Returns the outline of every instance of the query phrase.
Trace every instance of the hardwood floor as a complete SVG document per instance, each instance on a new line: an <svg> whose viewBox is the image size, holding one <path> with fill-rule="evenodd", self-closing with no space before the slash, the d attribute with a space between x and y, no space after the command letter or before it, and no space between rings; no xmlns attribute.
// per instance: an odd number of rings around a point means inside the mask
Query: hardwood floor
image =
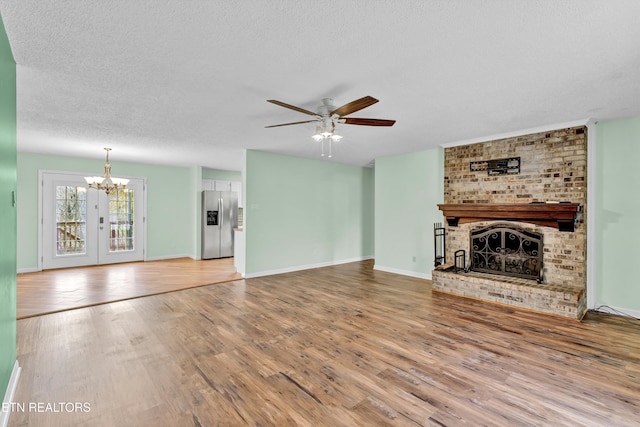
<svg viewBox="0 0 640 427"><path fill-rule="evenodd" d="M232 280L240 279L241 275L236 273L232 258L198 261L186 258L159 261L139 262L50 270L34 273L18 274L17 279L17 319L38 315L161 293Z"/></svg>
<svg viewBox="0 0 640 427"><path fill-rule="evenodd" d="M18 320L18 358L23 370L14 401L25 410L14 407L9 426L115 426L134 425L175 426L256 425L349 426L395 425L404 426L512 425L631 426L640 424L640 322L606 314L590 313L580 322L432 292L430 282L372 270L372 262L365 262L225 283ZM29 402L73 404L58 412L29 411ZM67 414L77 404L86 410Z"/></svg>

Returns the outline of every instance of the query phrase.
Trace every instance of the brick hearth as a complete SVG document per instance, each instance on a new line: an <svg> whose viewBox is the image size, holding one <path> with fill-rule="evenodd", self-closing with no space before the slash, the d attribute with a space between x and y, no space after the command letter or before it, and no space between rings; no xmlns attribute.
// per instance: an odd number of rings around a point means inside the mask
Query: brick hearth
<svg viewBox="0 0 640 427"><path fill-rule="evenodd" d="M586 310L586 295L583 288L564 285L539 284L533 280L505 277L496 279L496 275L473 272L468 273L436 270L432 272L433 290L450 293L467 297L485 300L502 304L511 305L552 314L579 319L583 316Z"/></svg>

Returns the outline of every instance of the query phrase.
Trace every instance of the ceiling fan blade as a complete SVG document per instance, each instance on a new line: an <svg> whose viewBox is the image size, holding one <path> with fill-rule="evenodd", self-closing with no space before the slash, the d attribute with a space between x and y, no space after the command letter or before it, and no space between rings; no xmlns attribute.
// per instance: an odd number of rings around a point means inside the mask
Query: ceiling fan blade
<svg viewBox="0 0 640 427"><path fill-rule="evenodd" d="M275 100L268 100L266 101L280 106L286 108L290 109L306 114L314 116L318 115L317 114L313 112L306 110L302 108L298 107Z"/></svg>
<svg viewBox="0 0 640 427"><path fill-rule="evenodd" d="M344 118L344 123L347 124L357 125L372 126L393 126L396 121L394 120L379 119L361 118Z"/></svg>
<svg viewBox="0 0 640 427"><path fill-rule="evenodd" d="M265 128L271 128L276 127L293 125L300 124L308 123L317 122L317 120L307 120L309 121L304 121L287 123L275 125L265 126Z"/></svg>
<svg viewBox="0 0 640 427"><path fill-rule="evenodd" d="M374 104L378 102L378 100L370 96L366 96L364 97L346 104L342 106L331 112L332 115L336 114L341 117L342 117L365 108Z"/></svg>

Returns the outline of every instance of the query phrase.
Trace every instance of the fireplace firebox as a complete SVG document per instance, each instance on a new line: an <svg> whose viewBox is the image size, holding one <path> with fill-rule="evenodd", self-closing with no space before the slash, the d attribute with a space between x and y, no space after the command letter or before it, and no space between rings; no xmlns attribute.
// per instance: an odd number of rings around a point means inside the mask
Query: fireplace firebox
<svg viewBox="0 0 640 427"><path fill-rule="evenodd" d="M543 238L542 234L526 230L509 223L499 223L470 231L470 270L478 272L512 276L542 281L543 257Z"/></svg>

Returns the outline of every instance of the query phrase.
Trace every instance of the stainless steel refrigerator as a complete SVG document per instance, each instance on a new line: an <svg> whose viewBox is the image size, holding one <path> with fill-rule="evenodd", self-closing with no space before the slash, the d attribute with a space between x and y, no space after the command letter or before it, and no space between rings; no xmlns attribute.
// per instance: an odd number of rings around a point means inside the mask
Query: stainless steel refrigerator
<svg viewBox="0 0 640 427"><path fill-rule="evenodd" d="M233 230L237 225L238 197L236 192L218 191L202 191L202 236L201 240L202 254L202 259L210 259L228 257L234 256L234 246Z"/></svg>

